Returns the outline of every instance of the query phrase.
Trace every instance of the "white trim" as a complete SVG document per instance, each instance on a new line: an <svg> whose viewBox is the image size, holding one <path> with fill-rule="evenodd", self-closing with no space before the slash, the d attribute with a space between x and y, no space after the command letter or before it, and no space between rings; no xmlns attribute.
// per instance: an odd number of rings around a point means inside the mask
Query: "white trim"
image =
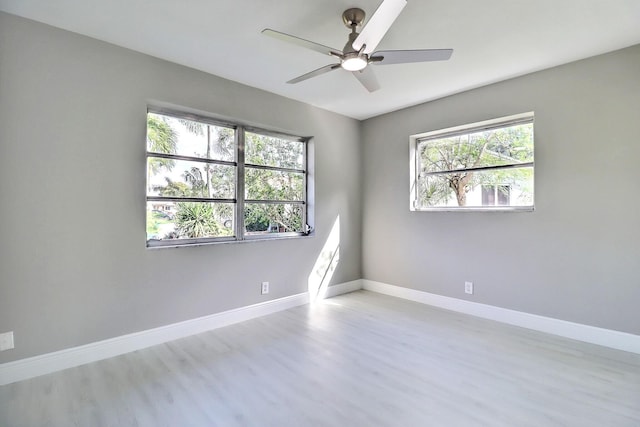
<svg viewBox="0 0 640 427"><path fill-rule="evenodd" d="M285 310L309 303L309 293L302 293L156 328L50 353L6 363L0 365L0 385L4 385L138 350L177 339ZM326 298L363 289L479 317L612 348L640 354L640 336L516 311L429 293L369 280L360 279L327 287Z"/></svg>
<svg viewBox="0 0 640 427"><path fill-rule="evenodd" d="M362 279L352 281L334 285L328 287L324 298L329 298L340 295L356 291L361 290L363 286L362 283Z"/></svg>
<svg viewBox="0 0 640 427"><path fill-rule="evenodd" d="M425 139L431 139L445 135L448 135L460 133L470 133L476 131L480 131L489 128L506 127L516 123L534 122L534 112L530 111L513 115L497 118L461 125L435 130L425 132L409 136L412 140Z"/></svg>
<svg viewBox="0 0 640 427"><path fill-rule="evenodd" d="M0 386L15 382L116 356L174 340L285 310L309 303L309 293L302 293L222 312L156 328L117 337L80 346L6 363L0 365ZM335 285L327 287L326 298L362 289L361 279Z"/></svg>
<svg viewBox="0 0 640 427"><path fill-rule="evenodd" d="M591 326L517 311L429 293L416 290L363 279L363 289L433 306L500 322L585 342L634 353L640 354L640 336L628 333Z"/></svg>
<svg viewBox="0 0 640 427"><path fill-rule="evenodd" d="M76 347L6 363L0 365L0 386L23 380L123 354L236 323L281 311L309 303L309 293L302 293L286 297L259 303L206 316L135 333L125 335Z"/></svg>

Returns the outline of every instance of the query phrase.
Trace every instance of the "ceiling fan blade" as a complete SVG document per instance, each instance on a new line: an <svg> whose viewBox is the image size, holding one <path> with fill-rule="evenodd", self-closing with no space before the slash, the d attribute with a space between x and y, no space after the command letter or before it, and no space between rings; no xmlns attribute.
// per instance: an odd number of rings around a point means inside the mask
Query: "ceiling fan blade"
<svg viewBox="0 0 640 427"><path fill-rule="evenodd" d="M365 45L364 53L368 54L374 51L377 46L406 5L407 0L384 0L372 16L352 45L354 49L359 50Z"/></svg>
<svg viewBox="0 0 640 427"><path fill-rule="evenodd" d="M384 65L436 61L441 61L448 60L451 56L453 52L453 49L421 49L419 50L398 50L376 51L371 57L371 63L378 65Z"/></svg>
<svg viewBox="0 0 640 427"><path fill-rule="evenodd" d="M311 78L321 75L339 68L341 68L341 64L330 64L317 69L302 75L286 82L289 84L293 84L298 83Z"/></svg>
<svg viewBox="0 0 640 427"><path fill-rule="evenodd" d="M294 36L284 33L280 32L270 29L263 29L262 34L287 42L327 55L341 57L342 55L341 50L332 48Z"/></svg>
<svg viewBox="0 0 640 427"><path fill-rule="evenodd" d="M362 70L352 72L352 73L366 89L370 92L377 91L380 87L374 72L370 67L367 67Z"/></svg>

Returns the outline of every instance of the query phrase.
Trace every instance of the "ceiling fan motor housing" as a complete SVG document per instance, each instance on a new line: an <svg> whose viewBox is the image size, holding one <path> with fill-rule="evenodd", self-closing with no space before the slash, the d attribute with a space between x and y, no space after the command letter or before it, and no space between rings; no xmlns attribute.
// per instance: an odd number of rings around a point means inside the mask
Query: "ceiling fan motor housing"
<svg viewBox="0 0 640 427"><path fill-rule="evenodd" d="M354 41L358 35L354 26L354 31L350 34L347 42L344 47L343 51L343 55L341 59L341 65L345 70L350 71L359 71L365 68L368 64L369 60L368 55L361 53L352 46Z"/></svg>

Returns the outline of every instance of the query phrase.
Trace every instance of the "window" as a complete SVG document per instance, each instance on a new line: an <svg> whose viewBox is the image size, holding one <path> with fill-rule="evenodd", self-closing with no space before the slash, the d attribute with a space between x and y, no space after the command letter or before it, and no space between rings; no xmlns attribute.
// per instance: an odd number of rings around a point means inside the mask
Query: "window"
<svg viewBox="0 0 640 427"><path fill-rule="evenodd" d="M411 210L532 210L534 206L534 157L533 112L411 136Z"/></svg>
<svg viewBox="0 0 640 427"><path fill-rule="evenodd" d="M510 185L482 185L482 206L493 206L497 205L502 206L510 206L510 193L511 189Z"/></svg>
<svg viewBox="0 0 640 427"><path fill-rule="evenodd" d="M150 110L147 115L147 214L146 219L147 247L172 246L230 241L251 240L306 235L311 228L307 223L307 139L279 134L235 124L218 122L207 118L159 110Z"/></svg>

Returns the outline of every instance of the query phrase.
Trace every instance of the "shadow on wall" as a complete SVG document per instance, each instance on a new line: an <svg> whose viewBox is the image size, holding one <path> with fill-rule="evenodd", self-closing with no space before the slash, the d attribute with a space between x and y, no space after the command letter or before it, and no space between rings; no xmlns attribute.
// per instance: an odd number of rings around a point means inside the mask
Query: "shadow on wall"
<svg viewBox="0 0 640 427"><path fill-rule="evenodd" d="M324 299L327 294L327 289L333 275L339 262L340 232L340 217L337 216L330 233L317 259L308 279L308 289L309 297L311 302Z"/></svg>

